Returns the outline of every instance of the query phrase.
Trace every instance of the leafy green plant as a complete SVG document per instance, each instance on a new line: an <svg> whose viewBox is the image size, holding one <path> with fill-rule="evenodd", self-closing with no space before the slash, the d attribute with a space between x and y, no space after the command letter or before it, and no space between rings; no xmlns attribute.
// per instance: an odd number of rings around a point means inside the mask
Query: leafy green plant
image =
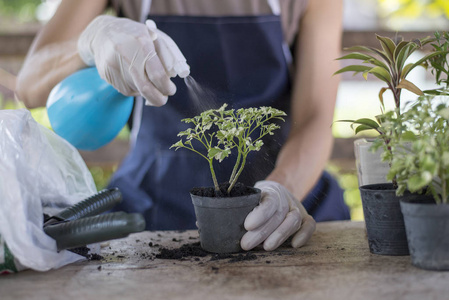
<svg viewBox="0 0 449 300"><path fill-rule="evenodd" d="M225 104L218 109L213 109L202 112L200 115L194 117L181 120L182 122L194 125L177 135L183 138L170 147L176 150L180 148L185 148L196 153L208 161L214 185L216 191L219 191L219 187L213 164L214 159L221 162L226 158L230 156L233 150L237 150L237 157L231 176L230 174L228 193L232 190L244 168L248 154L253 151L259 151L263 145L262 138L267 135L273 135L275 130L281 127L272 121L279 120L285 121L282 117L287 115L283 111L269 107L232 109L226 110L227 104Z"/></svg>
<svg viewBox="0 0 449 300"><path fill-rule="evenodd" d="M387 84L387 87L382 87L379 93L379 98L381 105L381 114L375 117L375 120L367 118L362 118L355 120L340 120L340 122L350 122L356 134L366 130L373 130L377 131L382 139L388 144L388 140L384 135L386 127L382 127L382 121L385 116L385 108L383 98L384 91L391 90L394 97L395 108L394 112L398 117L401 113L401 90L404 88L420 96L425 94L430 95L448 95L447 90L449 87L449 63L446 58L449 52L449 34L446 32L435 32L434 37L427 37L419 40L407 41L399 40L396 44L389 38L376 35L382 46L382 50L370 47L360 46L345 49L353 52L337 59L351 59L362 60L363 65L350 65L339 70L334 74L339 74L345 72L352 72L355 74L362 72L365 79L367 79L368 74L372 74ZM414 84L405 78L416 66L421 66L431 69L431 73L435 76L435 80L436 84L441 86L440 88L422 91ZM405 64L406 61L414 51L429 43L433 47L433 51L414 63ZM402 126L387 129L389 130L396 130L400 134ZM368 53L366 54L357 51L363 51Z"/></svg>
<svg viewBox="0 0 449 300"><path fill-rule="evenodd" d="M449 98L445 96L436 97L427 95L420 97L407 111L400 115L386 114L384 124L388 124L388 127L402 126L403 133L399 135L394 131L386 131L385 135L389 140L389 148L386 159L390 159L391 166L387 179L396 179L398 186L396 193L401 196L407 189L411 192L421 192L424 188L431 194L437 203L449 203ZM393 157L389 157L390 152L394 153Z"/></svg>
<svg viewBox="0 0 449 300"><path fill-rule="evenodd" d="M338 122L349 122L354 129L356 134L366 130L374 130L379 134L373 145L373 151L384 145L386 150L383 155L384 160L390 161L393 156L393 152L389 144L391 135L401 135L404 129L403 125L399 123L394 126L389 126L389 123L384 123L386 119L391 120L394 116L397 120L401 120L401 92L403 88L421 96L425 93L413 83L406 79L407 76L415 67L420 66L426 67L430 65L434 73L439 79L441 73L447 74L447 65L446 56L448 52L447 40L443 41L441 34L437 32L434 37L428 37L405 42L402 38L395 42L390 38L377 35L376 36L380 43L382 49L377 49L372 47L358 46L345 49L353 52L339 58L338 60L353 59L362 61L362 64L346 66L336 72L338 74L346 72L361 73L366 80L369 74L371 74L386 83L387 87L382 87L379 93L379 99L381 106L381 114L375 117L375 119L363 118L352 120L341 120ZM435 50L413 63L407 63L407 61L414 52L430 42ZM392 92L394 101L394 110L386 113L383 96L388 89ZM441 90L437 90L430 91L424 91L429 94L442 94ZM393 186L397 185L393 177ZM448 36L443 34L445 39Z"/></svg>
<svg viewBox="0 0 449 300"><path fill-rule="evenodd" d="M386 87L382 87L379 93L379 97L382 113L385 109L383 95L387 90L391 91L393 95L395 107L400 109L402 88L408 90L418 95L424 94L415 84L406 79L407 75L417 66L426 66L426 61L434 57L447 53L447 51L436 49L436 50L413 63L406 63L407 59L417 50L429 43L435 41L435 37L428 37L405 42L401 37L396 42L389 38L376 35L376 38L380 41L381 48L368 47L364 46L356 46L345 49L347 51L351 51L351 53L341 57L337 60L344 60L349 59L356 60L360 60L363 64L351 65L339 69L335 74L339 74L345 72L362 73L363 77L367 80L369 74L373 75L382 81L386 83Z"/></svg>

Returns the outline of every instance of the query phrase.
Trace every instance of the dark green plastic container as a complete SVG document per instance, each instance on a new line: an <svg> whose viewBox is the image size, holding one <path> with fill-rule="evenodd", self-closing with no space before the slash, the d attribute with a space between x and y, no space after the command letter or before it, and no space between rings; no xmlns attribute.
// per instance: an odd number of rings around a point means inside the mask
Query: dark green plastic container
<svg viewBox="0 0 449 300"><path fill-rule="evenodd" d="M391 183L385 183L383 184L377 184L365 185L360 187L361 196L370 252L374 254L385 255L400 256L409 255L409 251L403 216L400 207L400 199L413 199L422 195L407 193L400 197L396 196L396 191Z"/></svg>
<svg viewBox="0 0 449 300"><path fill-rule="evenodd" d="M436 204L432 197L425 196L421 199L407 200L401 200L400 205L404 217L406 232L413 266L420 268L430 270L434 270L445 271L449 270L449 204Z"/></svg>
<svg viewBox="0 0 449 300"><path fill-rule="evenodd" d="M199 231L201 246L204 250L215 253L233 253L242 251L240 244L240 240L246 231L244 228L244 221L246 217L259 203L261 196L261 190L253 188L255 193L250 195L235 197L204 197L191 194L192 201L194 206Z"/></svg>

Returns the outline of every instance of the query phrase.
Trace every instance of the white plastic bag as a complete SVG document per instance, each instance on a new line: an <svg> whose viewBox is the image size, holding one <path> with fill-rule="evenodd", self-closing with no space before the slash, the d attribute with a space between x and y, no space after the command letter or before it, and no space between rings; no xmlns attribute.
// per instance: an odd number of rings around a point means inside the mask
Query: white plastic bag
<svg viewBox="0 0 449 300"><path fill-rule="evenodd" d="M57 268L84 258L69 251L57 251L55 240L46 235L43 230L43 213L51 215L65 207L70 206L92 195L97 192L93 179L78 151L66 141L35 121L28 110L24 109L17 110L0 110L0 273L7 270L1 268L2 264L11 267L13 271L29 268L40 271L46 271L50 269ZM12 259L15 264L11 266Z"/></svg>

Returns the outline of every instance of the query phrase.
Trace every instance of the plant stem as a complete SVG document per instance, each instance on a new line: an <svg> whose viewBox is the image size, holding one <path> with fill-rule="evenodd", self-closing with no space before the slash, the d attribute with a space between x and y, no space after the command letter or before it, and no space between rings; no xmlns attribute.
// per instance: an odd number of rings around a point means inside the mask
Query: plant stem
<svg viewBox="0 0 449 300"><path fill-rule="evenodd" d="M392 149L390 145L390 139L384 137L384 142L387 148L387 149L390 153L393 158L393 153ZM393 188L396 189L398 188L398 184L397 182L396 175L392 180ZM389 160L389 166L391 169L392 164L391 160L390 162Z"/></svg>
<svg viewBox="0 0 449 300"><path fill-rule="evenodd" d="M400 101L401 93L401 89L396 89L396 87L393 91L395 101L395 105L398 110L397 109L398 113L399 115L400 113Z"/></svg>
<svg viewBox="0 0 449 300"><path fill-rule="evenodd" d="M219 187L217 179L214 171L213 164L213 159L209 159L209 162L211 174L212 176L215 189L215 191L219 191Z"/></svg>
<svg viewBox="0 0 449 300"><path fill-rule="evenodd" d="M239 169L239 170L233 180L230 184L229 189L228 187L227 193L229 194L232 189L237 182L238 178L242 172L244 168L246 162L246 158L247 154L245 154L244 153L242 162Z"/></svg>
<svg viewBox="0 0 449 300"><path fill-rule="evenodd" d="M230 183L234 180L238 167L240 163L241 157L241 152L239 147L238 151L239 149L238 154L238 156L231 175L229 181Z"/></svg>

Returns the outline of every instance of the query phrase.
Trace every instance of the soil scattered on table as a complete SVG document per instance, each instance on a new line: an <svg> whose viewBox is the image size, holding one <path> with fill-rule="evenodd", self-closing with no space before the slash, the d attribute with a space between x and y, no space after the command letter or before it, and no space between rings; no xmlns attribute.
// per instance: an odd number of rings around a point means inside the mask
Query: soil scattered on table
<svg viewBox="0 0 449 300"><path fill-rule="evenodd" d="M85 247L80 247L76 248L69 249L69 251L85 257L89 260L102 260L103 258L104 257L100 255L95 253L89 253L90 249L91 248Z"/></svg>
<svg viewBox="0 0 449 300"><path fill-rule="evenodd" d="M195 243L185 244L180 247L181 248L169 249L163 247L159 249L159 253L154 257L161 259L167 259L186 260L186 258L195 257L204 257L210 254L210 253L202 249L199 242Z"/></svg>
<svg viewBox="0 0 449 300"><path fill-rule="evenodd" d="M196 243L185 244L178 248L173 249L163 248L159 248L159 253L155 255L156 258L161 259L174 259L183 261L188 260L192 258L196 261L199 261L199 257L211 256L210 261L215 261L220 260L229 259L229 262L235 262L253 260L257 260L257 255L251 252L247 252L244 254L241 253L237 254L230 254L226 253L220 254L211 253L202 249L200 243L196 241Z"/></svg>

